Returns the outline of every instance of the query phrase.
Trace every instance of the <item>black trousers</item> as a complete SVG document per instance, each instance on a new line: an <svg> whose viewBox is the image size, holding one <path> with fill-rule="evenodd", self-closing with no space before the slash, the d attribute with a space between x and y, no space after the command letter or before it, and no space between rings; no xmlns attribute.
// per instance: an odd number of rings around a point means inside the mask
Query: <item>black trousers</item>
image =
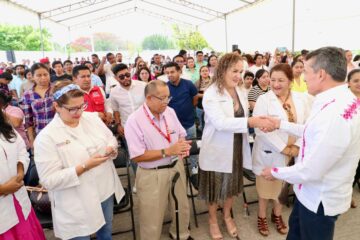
<svg viewBox="0 0 360 240"><path fill-rule="evenodd" d="M309 210L304 206L296 199L292 212L289 219L289 231L286 239L289 240L333 240L335 224L338 216L324 216L324 209L322 203L320 203L317 213L315 213Z"/></svg>

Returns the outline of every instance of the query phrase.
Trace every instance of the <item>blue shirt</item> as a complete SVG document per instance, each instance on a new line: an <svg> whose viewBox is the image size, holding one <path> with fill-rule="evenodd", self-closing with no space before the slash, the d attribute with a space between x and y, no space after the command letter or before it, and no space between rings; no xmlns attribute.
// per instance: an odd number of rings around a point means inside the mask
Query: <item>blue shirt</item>
<svg viewBox="0 0 360 240"><path fill-rule="evenodd" d="M19 76L13 75L13 79L12 80L9 84L9 86L8 84L9 90L16 90L18 98L20 98L21 94L21 86L25 81L26 83L26 78L21 79Z"/></svg>
<svg viewBox="0 0 360 240"><path fill-rule="evenodd" d="M181 79L178 86L173 85L170 81L167 82L170 92L172 99L169 104L170 107L174 109L179 120L182 125L185 129L192 127L195 123L195 118L193 101L193 97L197 95L198 92L194 84L189 80Z"/></svg>
<svg viewBox="0 0 360 240"><path fill-rule="evenodd" d="M94 74L91 74L91 82L92 86L94 86L103 87L104 85L102 82L100 77Z"/></svg>

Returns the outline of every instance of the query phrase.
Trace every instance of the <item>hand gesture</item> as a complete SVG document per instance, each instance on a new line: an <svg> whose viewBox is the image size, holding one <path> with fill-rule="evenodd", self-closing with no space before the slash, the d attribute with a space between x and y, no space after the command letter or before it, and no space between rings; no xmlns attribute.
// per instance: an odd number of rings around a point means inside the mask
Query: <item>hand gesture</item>
<svg viewBox="0 0 360 240"><path fill-rule="evenodd" d="M261 176L263 176L266 180L271 181L275 180L275 179L272 174L271 171L273 169L269 168L265 168L265 170L264 168L261 174Z"/></svg>
<svg viewBox="0 0 360 240"><path fill-rule="evenodd" d="M265 132L269 132L273 131L278 128L277 120L274 118L269 117L265 116L255 116L248 119L249 128L250 127L258 128L261 130Z"/></svg>
<svg viewBox="0 0 360 240"><path fill-rule="evenodd" d="M102 63L106 63L106 59L107 60L105 55L104 57L103 55L102 59Z"/></svg>
<svg viewBox="0 0 360 240"><path fill-rule="evenodd" d="M120 123L117 128L117 130L118 134L122 137L124 137L124 128Z"/></svg>
<svg viewBox="0 0 360 240"><path fill-rule="evenodd" d="M87 168L87 169L91 169L98 166L103 163L107 161L109 158L109 156L102 156L98 154L93 156L85 162L85 164Z"/></svg>
<svg viewBox="0 0 360 240"><path fill-rule="evenodd" d="M181 139L179 141L167 149L168 151L169 152L165 155L173 156L177 156L175 155L181 156L185 156L189 155L189 153L191 146L191 141L188 141Z"/></svg>
<svg viewBox="0 0 360 240"><path fill-rule="evenodd" d="M5 195L12 194L18 191L24 184L25 183L21 180L22 181L18 181L18 176L13 176L15 177L10 178L7 182L2 185L2 193Z"/></svg>
<svg viewBox="0 0 360 240"><path fill-rule="evenodd" d="M299 154L299 147L295 145L291 145L293 146L290 146L290 156L293 157L297 157Z"/></svg>

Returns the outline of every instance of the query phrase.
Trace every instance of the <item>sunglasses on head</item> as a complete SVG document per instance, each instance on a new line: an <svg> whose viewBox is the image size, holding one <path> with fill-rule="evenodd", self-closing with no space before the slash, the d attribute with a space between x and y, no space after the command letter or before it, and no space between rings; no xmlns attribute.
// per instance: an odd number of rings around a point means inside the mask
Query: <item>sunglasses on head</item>
<svg viewBox="0 0 360 240"><path fill-rule="evenodd" d="M126 74L122 74L117 77L121 80L124 80L126 78L124 77L129 78L131 76L130 73L124 73Z"/></svg>

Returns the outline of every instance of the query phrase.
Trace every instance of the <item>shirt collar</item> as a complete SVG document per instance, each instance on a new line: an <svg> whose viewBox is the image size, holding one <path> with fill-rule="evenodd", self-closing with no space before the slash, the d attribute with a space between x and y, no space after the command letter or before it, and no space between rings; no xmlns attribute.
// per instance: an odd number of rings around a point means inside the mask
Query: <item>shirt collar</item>
<svg viewBox="0 0 360 240"><path fill-rule="evenodd" d="M322 103L335 98L339 96L339 93L341 96L341 92L342 92L349 87L344 82L344 84L331 88L327 90L316 95L314 102L318 103Z"/></svg>
<svg viewBox="0 0 360 240"><path fill-rule="evenodd" d="M144 104L145 109L149 115L152 120L157 119L155 117L150 110L147 104L146 103L145 101ZM167 109L166 108L164 112L160 114L160 118L161 120L164 116L164 114Z"/></svg>

